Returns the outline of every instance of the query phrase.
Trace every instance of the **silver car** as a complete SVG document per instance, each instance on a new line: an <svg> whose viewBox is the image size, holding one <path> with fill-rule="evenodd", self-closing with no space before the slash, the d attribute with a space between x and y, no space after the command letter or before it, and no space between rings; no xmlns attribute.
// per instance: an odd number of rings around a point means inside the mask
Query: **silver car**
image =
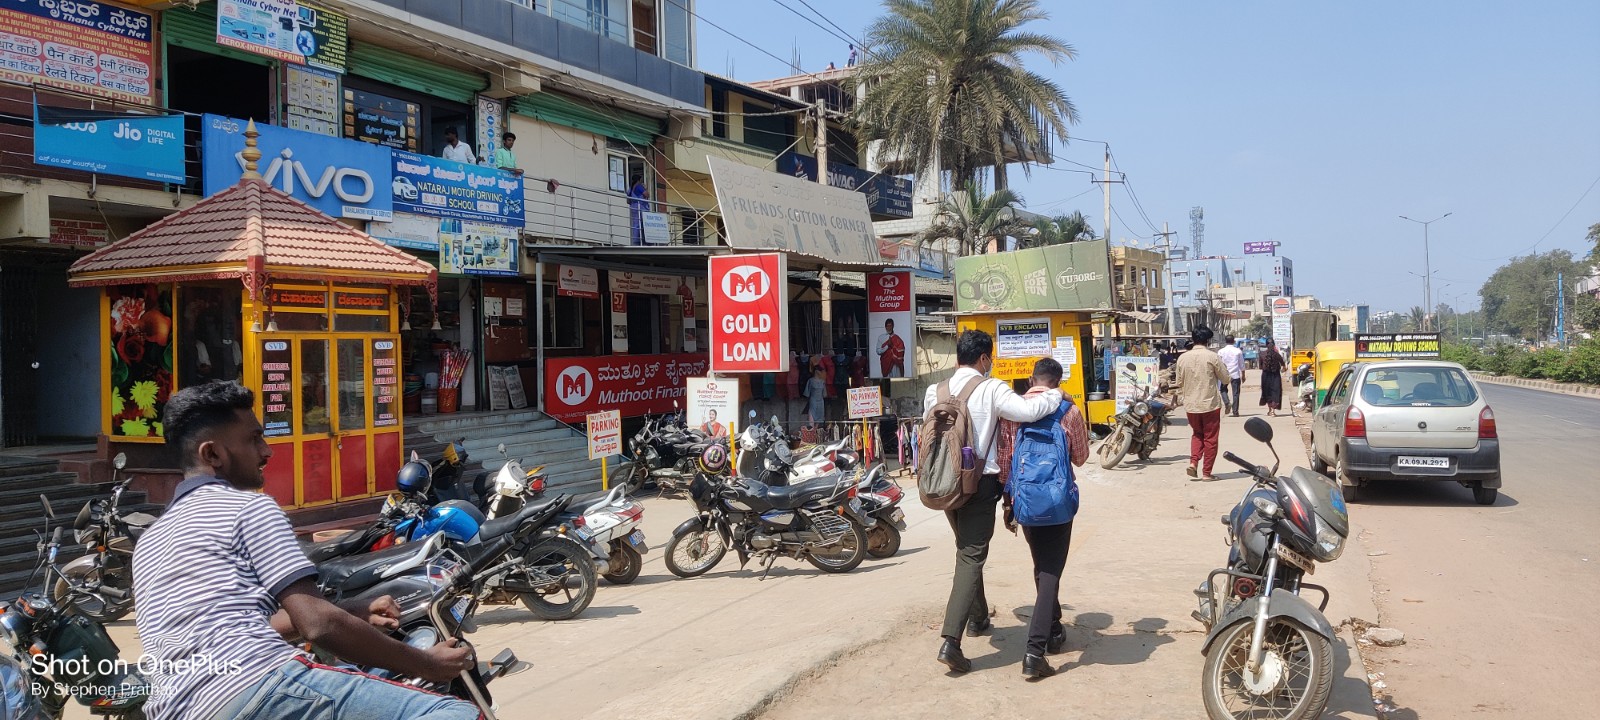
<svg viewBox="0 0 1600 720"><path fill-rule="evenodd" d="M1343 368L1332 382L1322 405L1316 409L1311 424L1313 467L1320 472L1332 470L1347 500L1357 499L1361 487L1378 480L1452 480L1472 489L1478 504L1494 504L1501 486L1500 456L1494 415L1469 373L1458 363L1414 359L1354 363Z"/></svg>

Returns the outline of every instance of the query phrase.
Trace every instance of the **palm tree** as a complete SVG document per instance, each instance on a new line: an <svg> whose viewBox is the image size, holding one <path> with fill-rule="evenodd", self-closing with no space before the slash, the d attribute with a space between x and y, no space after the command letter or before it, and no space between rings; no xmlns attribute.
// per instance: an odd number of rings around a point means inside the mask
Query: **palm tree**
<svg viewBox="0 0 1600 720"><path fill-rule="evenodd" d="M861 140L884 140L885 152L905 158L917 174L949 168L953 187L976 183L981 168L994 168L996 189L1006 188L1005 148L1036 150L1046 147L1040 123L1059 139L1067 139L1067 125L1078 121L1077 109L1056 83L1023 67L1023 56L1038 53L1054 63L1075 58L1076 50L1052 35L1021 31L1023 25L1049 17L1038 0L885 0L888 13L868 27L866 43L869 51L858 75L868 86L855 112Z"/></svg>
<svg viewBox="0 0 1600 720"><path fill-rule="evenodd" d="M1028 242L1029 246L1042 246L1092 240L1096 237L1088 219L1079 210L1069 215L1063 215L1052 218L1040 218L1035 223Z"/></svg>
<svg viewBox="0 0 1600 720"><path fill-rule="evenodd" d="M1000 190L981 196L974 185L969 183L962 192L949 194L942 199L934 224L920 234L920 242L924 244L930 241L947 240L957 241L959 255L963 256L985 253L990 245L1007 236L1026 232L1033 227L1016 215L1016 207L1022 202L1020 197L1010 190Z"/></svg>
<svg viewBox="0 0 1600 720"><path fill-rule="evenodd" d="M1424 326L1427 314L1425 309L1420 306L1413 306L1408 312L1405 321L1409 329L1415 331L1420 331Z"/></svg>

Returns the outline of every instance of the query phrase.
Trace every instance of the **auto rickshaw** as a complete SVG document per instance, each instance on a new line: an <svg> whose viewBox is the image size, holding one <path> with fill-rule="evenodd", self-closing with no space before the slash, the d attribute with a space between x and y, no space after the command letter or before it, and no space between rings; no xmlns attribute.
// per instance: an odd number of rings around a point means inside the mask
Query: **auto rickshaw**
<svg viewBox="0 0 1600 720"><path fill-rule="evenodd" d="M1355 361L1355 341L1324 341L1316 345L1312 355L1312 365L1316 391L1316 407L1321 408L1328 390L1339 371L1346 365Z"/></svg>

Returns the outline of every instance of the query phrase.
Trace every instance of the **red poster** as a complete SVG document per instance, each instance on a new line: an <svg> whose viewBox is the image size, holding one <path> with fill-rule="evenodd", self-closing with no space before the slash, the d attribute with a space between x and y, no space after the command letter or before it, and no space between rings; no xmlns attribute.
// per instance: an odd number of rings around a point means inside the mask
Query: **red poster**
<svg viewBox="0 0 1600 720"><path fill-rule="evenodd" d="M913 275L909 270L867 274L869 336L873 353L869 364L870 376L875 379L912 377L915 373L914 350L915 295Z"/></svg>
<svg viewBox="0 0 1600 720"><path fill-rule="evenodd" d="M868 274L869 301L868 312L906 312L914 310L914 299L912 272L885 272Z"/></svg>
<svg viewBox="0 0 1600 720"><path fill-rule="evenodd" d="M709 258L709 280L710 347L712 370L719 372L786 372L788 363L787 288L787 257L779 253L717 256Z"/></svg>
<svg viewBox="0 0 1600 720"><path fill-rule="evenodd" d="M546 363L544 396L546 413L562 421L583 421L587 414L608 410L620 410L624 417L673 411L675 400L681 407L685 401L685 378L706 375L708 362L706 355L695 353L550 359Z"/></svg>

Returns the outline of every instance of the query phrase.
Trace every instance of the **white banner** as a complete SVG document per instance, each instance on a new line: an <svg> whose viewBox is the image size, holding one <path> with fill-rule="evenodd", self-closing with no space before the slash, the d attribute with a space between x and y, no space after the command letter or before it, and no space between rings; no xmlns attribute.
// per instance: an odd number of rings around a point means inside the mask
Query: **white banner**
<svg viewBox="0 0 1600 720"><path fill-rule="evenodd" d="M738 416L739 406L739 381L733 378L691 377L686 379L687 389L687 421L691 427L699 429L713 437L729 435Z"/></svg>
<svg viewBox="0 0 1600 720"><path fill-rule="evenodd" d="M1125 412L1135 396L1143 389L1149 389L1152 394L1157 383L1158 359L1153 357L1141 357L1117 356L1114 362L1115 413ZM1128 369L1129 364L1133 364L1133 370Z"/></svg>
<svg viewBox="0 0 1600 720"><path fill-rule="evenodd" d="M842 263L881 264L882 260L874 233L865 195L854 191L831 187L713 156L707 158L730 246L748 250L797 252Z"/></svg>
<svg viewBox="0 0 1600 720"><path fill-rule="evenodd" d="M687 282L685 276L613 271L608 272L610 290L614 292L669 295L678 293L679 287Z"/></svg>
<svg viewBox="0 0 1600 720"><path fill-rule="evenodd" d="M874 386L847 389L849 418L853 420L876 417L882 414L882 402L880 389Z"/></svg>
<svg viewBox="0 0 1600 720"><path fill-rule="evenodd" d="M597 271L593 268L565 265L557 266L557 295L590 299L599 299L599 284Z"/></svg>

